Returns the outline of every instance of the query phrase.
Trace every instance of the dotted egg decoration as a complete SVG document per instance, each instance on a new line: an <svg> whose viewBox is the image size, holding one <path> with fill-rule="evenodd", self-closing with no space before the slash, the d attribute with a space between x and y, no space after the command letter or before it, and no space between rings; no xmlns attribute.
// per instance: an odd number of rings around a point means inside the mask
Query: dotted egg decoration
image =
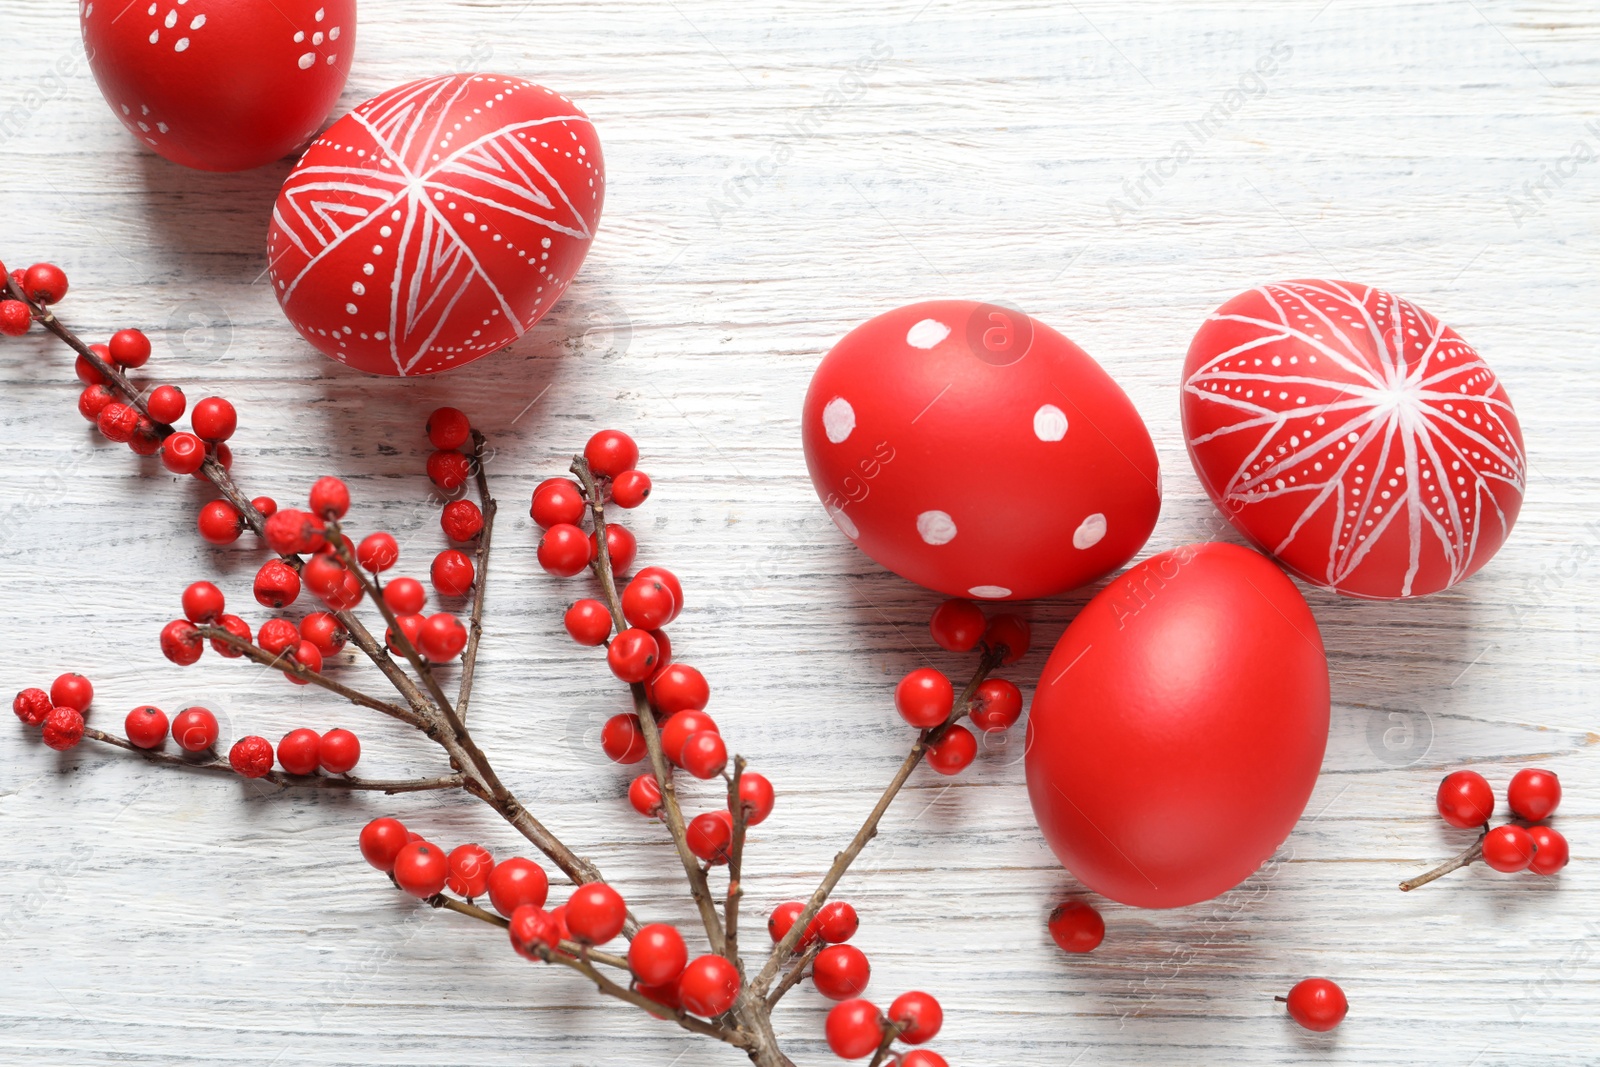
<svg viewBox="0 0 1600 1067"><path fill-rule="evenodd" d="M963 300L918 303L879 315L850 332L824 357L811 382L801 419L804 449L812 481L834 523L873 560L916 583L949 595L1001 600L1046 596L1082 586L1126 564L1147 540L1160 510L1158 458L1146 428L1128 397L1095 361L1059 332L1010 307Z"/></svg>
<svg viewBox="0 0 1600 1067"><path fill-rule="evenodd" d="M180 165L208 171L237 171L261 166L295 153L314 136L336 103L351 66L356 34L356 3L348 0L80 0L80 23L86 56L104 98L129 132L151 150Z"/></svg>
<svg viewBox="0 0 1600 1067"><path fill-rule="evenodd" d="M363 371L392 376L430 374L474 361L518 339L556 303L582 265L599 220L604 196L604 169L594 125L568 98L528 81L503 74L457 74L419 80L390 90L360 105L315 140L287 179L276 202L269 234L269 271L280 306L298 331L325 355Z"/></svg>
<svg viewBox="0 0 1600 1067"><path fill-rule="evenodd" d="M1523 498L1527 466L1519 423L1503 385L1470 344L1426 311L1386 291L1350 282L1303 280L1261 286L1234 297L1209 317L1190 347L1184 370L1182 415L1189 455L1212 500L1237 529L1303 579L1345 595L1374 599L1412 598L1446 589L1483 567L1510 534Z"/></svg>

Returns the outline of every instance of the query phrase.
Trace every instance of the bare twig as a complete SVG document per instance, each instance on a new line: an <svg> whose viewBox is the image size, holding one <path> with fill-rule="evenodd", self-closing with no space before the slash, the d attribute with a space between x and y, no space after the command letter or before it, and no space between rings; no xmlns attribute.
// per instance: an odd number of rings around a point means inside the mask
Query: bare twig
<svg viewBox="0 0 1600 1067"><path fill-rule="evenodd" d="M484 466L486 438L475 428L472 432L474 473L483 516L483 525L475 555L475 580L469 624L469 636L463 660L463 667L455 706L461 722L466 723L475 673L476 662L483 629L482 623L491 541L497 509L497 502L490 492Z"/></svg>
<svg viewBox="0 0 1600 1067"><path fill-rule="evenodd" d="M733 762L733 772L728 784L728 805L733 817L733 829L729 853L728 872L729 879L724 906L724 945L722 955L739 968L743 980L743 966L738 953L738 927L739 911L742 894L741 874L743 854L747 832L748 816L740 791L746 760L736 755Z"/></svg>
<svg viewBox="0 0 1600 1067"><path fill-rule="evenodd" d="M1423 874L1399 883L1399 890L1408 892L1431 882L1449 873L1466 866L1482 857L1485 832L1471 846L1459 855L1452 859Z"/></svg>
<svg viewBox="0 0 1600 1067"><path fill-rule="evenodd" d="M791 966L785 973L771 993L765 1000L769 1011L775 1008L784 995L797 985L804 977L825 944L819 939L811 944Z"/></svg>
<svg viewBox="0 0 1600 1067"><path fill-rule="evenodd" d="M740 1048L749 1048L749 1039L741 1031L701 1020L682 1011L675 1011L633 990L619 985L596 969L583 952L574 957L539 945L535 951L547 962L563 965L581 973L591 981L601 993L642 1008L653 1017L675 1023L686 1030L714 1038Z"/></svg>

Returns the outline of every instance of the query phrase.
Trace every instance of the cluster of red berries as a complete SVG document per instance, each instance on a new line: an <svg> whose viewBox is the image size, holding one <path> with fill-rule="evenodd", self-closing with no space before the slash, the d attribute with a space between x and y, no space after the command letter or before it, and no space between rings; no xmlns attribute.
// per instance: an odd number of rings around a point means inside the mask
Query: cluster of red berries
<svg viewBox="0 0 1600 1067"><path fill-rule="evenodd" d="M25 726L42 728L44 744L55 750L66 751L81 742L86 726L84 716L92 701L94 692L91 682L81 674L67 673L56 678L48 691L40 688L26 688L16 694L13 703L14 713Z"/></svg>
<svg viewBox="0 0 1600 1067"><path fill-rule="evenodd" d="M54 264L37 263L25 269L19 268L8 273L11 283L29 300L43 306L53 305L65 297L68 289L68 280L65 272ZM34 317L32 309L23 300L0 298L0 335L16 337L24 335L30 327ZM0 262L0 279L8 275L4 264Z"/></svg>
<svg viewBox="0 0 1600 1067"><path fill-rule="evenodd" d="M580 485L566 477L543 480L533 493L529 515L544 531L538 547L538 562L548 572L559 577L574 577L598 559L599 547L597 535L585 532L582 524L587 506ZM617 430L602 430L592 436L584 448L584 457L602 492L608 494L610 501L628 510L640 506L648 496L651 485L649 477L635 468L639 455L638 447L629 435ZM619 574L630 568L638 550L635 537L619 524L608 522L606 532L607 547L613 570ZM638 647L629 659L635 670L643 668L648 647Z"/></svg>
<svg viewBox="0 0 1600 1067"><path fill-rule="evenodd" d="M282 736L276 748L277 763L289 774L303 776L315 774L318 770L335 775L349 773L359 761L361 750L359 739L353 732L338 727L321 735L309 728L298 728ZM247 736L236 742L229 751L229 762L236 771L247 778L260 778L273 768L274 747L266 739L258 736Z"/></svg>
<svg viewBox="0 0 1600 1067"><path fill-rule="evenodd" d="M1004 732L1019 720L1023 705L1021 692L1015 684L1000 678L987 678L978 685L967 708L955 709L955 688L944 672L931 668L919 668L902 677L894 693L895 706L903 719L917 729L929 731L926 760L939 774L956 775L972 764L978 752L977 739L969 729L954 720L968 714L973 724L986 733ZM966 599L951 599L938 606L929 626L935 642L948 651L967 652L980 647L987 654L998 656L1001 664L1012 664L1027 654L1032 630L1026 619L1014 614L1000 614L988 619L976 604Z"/></svg>
<svg viewBox="0 0 1600 1067"><path fill-rule="evenodd" d="M1560 781L1552 771L1526 767L1512 776L1506 791L1507 806L1518 821L1487 829L1495 808L1495 794L1485 778L1473 770L1459 770L1444 777L1435 796L1438 812L1450 825L1464 829L1484 829L1478 845L1484 863L1502 874L1529 871L1544 876L1554 875L1569 863L1569 846L1564 836L1542 822L1555 813L1562 796Z"/></svg>

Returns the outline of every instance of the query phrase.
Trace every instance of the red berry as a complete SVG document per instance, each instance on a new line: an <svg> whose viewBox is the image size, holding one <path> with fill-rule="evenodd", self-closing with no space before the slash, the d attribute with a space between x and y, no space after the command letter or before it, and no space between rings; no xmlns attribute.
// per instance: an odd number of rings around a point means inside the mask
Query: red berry
<svg viewBox="0 0 1600 1067"><path fill-rule="evenodd" d="M434 896L444 889L448 875L448 862L443 850L425 841L412 841L403 847L396 858L392 874L399 887L410 895L423 899Z"/></svg>
<svg viewBox="0 0 1600 1067"><path fill-rule="evenodd" d="M943 729L939 737L928 744L926 759L928 763L936 772L946 775L955 775L967 768L975 759L978 749L976 738L967 728L959 724L951 724Z"/></svg>
<svg viewBox="0 0 1600 1067"><path fill-rule="evenodd" d="M355 556L359 565L371 572L377 573L385 571L394 566L398 559L398 546L394 537L386 532L376 532L362 539L356 551Z"/></svg>
<svg viewBox="0 0 1600 1067"><path fill-rule="evenodd" d="M186 620L175 620L166 625L160 633L159 642L162 654L172 662L181 666L187 666L197 662L203 652L203 641L197 629Z"/></svg>
<svg viewBox="0 0 1600 1067"><path fill-rule="evenodd" d="M875 1053L883 1039L884 1021L876 1006L863 999L851 999L838 1004L829 1012L825 1024L825 1035L830 1049L842 1059L860 1059Z"/></svg>
<svg viewBox="0 0 1600 1067"><path fill-rule="evenodd" d="M688 963L678 981L678 993L683 1008L692 1014L707 1018L713 1018L729 1010L737 999L741 984L738 969L721 955L703 955Z"/></svg>
<svg viewBox="0 0 1600 1067"><path fill-rule="evenodd" d="M467 416L461 410L446 406L435 409L429 416L425 426L425 431L431 443L436 449L447 450L458 449L465 444L470 434L471 427Z"/></svg>
<svg viewBox="0 0 1600 1067"><path fill-rule="evenodd" d="M441 491L448 495L453 494L462 488L472 475L472 464L468 457L458 452L440 450L431 454L426 464L426 471L429 478Z"/></svg>
<svg viewBox="0 0 1600 1067"><path fill-rule="evenodd" d="M630 804L643 816L654 818L662 811L662 792L656 778L650 772L638 776L630 784L628 792Z"/></svg>
<svg viewBox="0 0 1600 1067"><path fill-rule="evenodd" d="M703 712L688 710L674 714L662 725L661 740L663 751L669 761L676 765L681 765L684 746L692 736L703 731L718 732L714 720Z"/></svg>
<svg viewBox="0 0 1600 1067"><path fill-rule="evenodd" d="M670 716L686 710L697 711L703 710L709 701L709 686L701 672L691 666L679 663L674 663L667 666L651 680L650 688L652 701L662 713Z"/></svg>
<svg viewBox="0 0 1600 1067"><path fill-rule="evenodd" d="M1104 921L1096 909L1080 901L1066 901L1056 906L1050 914L1047 925L1051 937L1062 950L1071 953L1088 953L1102 943L1105 931Z"/></svg>
<svg viewBox="0 0 1600 1067"><path fill-rule="evenodd" d="M342 587L345 575L345 569L338 559L330 555L319 553L311 556L301 571L304 582L316 595L325 597L336 592Z"/></svg>
<svg viewBox="0 0 1600 1067"><path fill-rule="evenodd" d="M226 400L218 397L206 397L196 403L191 412L190 419L193 432L204 441L214 444L225 441L232 437L237 427L237 414L232 404Z"/></svg>
<svg viewBox="0 0 1600 1067"><path fill-rule="evenodd" d="M348 638L348 633L335 616L326 612L314 612L302 619L299 629L303 639L313 644L324 657L336 655L343 649Z"/></svg>
<svg viewBox="0 0 1600 1067"><path fill-rule="evenodd" d="M493 857L488 850L477 844L463 844L452 850L447 857L448 874L447 885L451 892L466 898L476 898L485 894L494 865Z"/></svg>
<svg viewBox="0 0 1600 1067"><path fill-rule="evenodd" d="M26 334L32 322L32 311L24 302L8 299L0 300L0 334L15 337Z"/></svg>
<svg viewBox="0 0 1600 1067"><path fill-rule="evenodd" d="M456 549L447 549L438 554L432 564L430 575L433 586L440 595L452 597L464 596L471 591L475 578L475 569L471 557Z"/></svg>
<svg viewBox="0 0 1600 1067"><path fill-rule="evenodd" d="M484 526L484 515L476 503L465 499L449 502L441 511L441 526L447 537L454 541L461 542L470 541L480 533Z"/></svg>
<svg viewBox="0 0 1600 1067"><path fill-rule="evenodd" d="M275 618L268 620L261 625L257 640L258 646L273 656L279 656L297 647L303 639L297 627L287 619Z"/></svg>
<svg viewBox="0 0 1600 1067"><path fill-rule="evenodd" d="M453 659L461 653L467 642L468 636L466 628L450 613L437 613L424 620L415 645L433 663L442 663Z"/></svg>
<svg viewBox="0 0 1600 1067"><path fill-rule="evenodd" d="M606 541L613 574L619 575L627 571L635 559L637 552L637 542L633 534L616 523L608 523L606 529ZM598 559L599 544L598 539L593 533L588 537L589 557L591 562Z"/></svg>
<svg viewBox="0 0 1600 1067"><path fill-rule="evenodd" d="M739 776L739 795L747 812L745 816L747 825L752 827L760 824L771 814L775 803L775 795L773 787L768 779L759 773L746 771Z"/></svg>
<svg viewBox="0 0 1600 1067"><path fill-rule="evenodd" d="M671 641L665 629L655 629L648 631L657 643L658 651L657 663L646 681L647 693L649 686L660 673L670 664L672 655Z"/></svg>
<svg viewBox="0 0 1600 1067"><path fill-rule="evenodd" d="M216 716L209 710L202 707L191 707L178 712L173 718L171 730L174 739L180 747L191 753L201 752L213 747L220 733Z"/></svg>
<svg viewBox="0 0 1600 1067"><path fill-rule="evenodd" d="M108 345L111 360L120 366L128 368L142 367L149 360L151 353L151 344L147 336L140 330L129 328L117 332L111 337Z"/></svg>
<svg viewBox="0 0 1600 1067"><path fill-rule="evenodd" d="M83 737L85 726L82 714L77 708L57 706L53 708L45 718L42 725L44 744L57 751L65 751L77 745Z"/></svg>
<svg viewBox="0 0 1600 1067"><path fill-rule="evenodd" d="M233 769L243 777L254 779L263 777L271 771L273 764L273 747L266 739L251 734L236 741L229 751L228 760Z"/></svg>
<svg viewBox="0 0 1600 1067"><path fill-rule="evenodd" d="M942 1027L943 1016L941 1006L934 997L922 991L909 991L894 1000L888 1012L889 1021L901 1027L899 1038L909 1044L921 1044L934 1038Z"/></svg>
<svg viewBox="0 0 1600 1067"><path fill-rule="evenodd" d="M695 777L703 780L712 778L722 773L727 763L728 758L725 743L715 730L705 730L691 735L685 742L680 752L679 762L683 768Z"/></svg>
<svg viewBox="0 0 1600 1067"><path fill-rule="evenodd" d="M661 986L671 982L681 975L688 961L687 948L682 935L672 925L656 923L641 927L630 942L627 955L630 969L640 984L647 986ZM571 922L571 905L569 905L569 926Z"/></svg>
<svg viewBox="0 0 1600 1067"><path fill-rule="evenodd" d="M769 917L768 924L769 935L774 944L779 943L793 927L804 910L805 905L798 901L789 901L781 903L775 907Z"/></svg>
<svg viewBox="0 0 1600 1067"><path fill-rule="evenodd" d="M897 710L905 721L920 729L929 729L943 724L952 712L954 701L954 690L951 682L943 673L931 668L919 668L905 675L896 687L894 699Z"/></svg>
<svg viewBox="0 0 1600 1067"><path fill-rule="evenodd" d="M302 639L297 641L290 647L287 658L291 663L299 666L312 673L321 673L323 662L320 650L310 642ZM307 679L290 670L284 670L285 677L294 684L303 685L310 684Z"/></svg>
<svg viewBox="0 0 1600 1067"><path fill-rule="evenodd" d="M421 614L403 614L396 617L399 628L412 650L421 654L419 645L421 633L425 620ZM394 627L386 628L385 643L390 651L397 655L406 654L397 641Z"/></svg>
<svg viewBox="0 0 1600 1067"><path fill-rule="evenodd" d="M161 423L172 424L181 418L186 409L187 403L185 395L180 388L167 384L154 387L146 399L146 406L152 418Z"/></svg>
<svg viewBox="0 0 1600 1067"><path fill-rule="evenodd" d="M915 1049L907 1052L899 1058L894 1067L949 1067L948 1062L944 1057L930 1050L922 1049Z"/></svg>
<svg viewBox="0 0 1600 1067"><path fill-rule="evenodd" d="M400 615L421 613L426 602L426 594L423 585L415 579L408 577L397 577L388 582L383 591L383 599L393 612Z"/></svg>
<svg viewBox="0 0 1600 1067"><path fill-rule="evenodd" d="M649 496L652 486L650 477L639 470L626 470L615 476L611 489L613 502L625 509L631 509L640 506Z"/></svg>
<svg viewBox="0 0 1600 1067"><path fill-rule="evenodd" d="M930 630L935 643L945 650L956 652L966 652L974 648L982 637L987 626L987 621L981 609L971 601L959 598L944 601L936 608L930 621Z"/></svg>
<svg viewBox="0 0 1600 1067"><path fill-rule="evenodd" d="M14 713L27 726L39 726L55 706L47 692L38 688L28 688L19 692L14 699L13 706Z"/></svg>
<svg viewBox="0 0 1600 1067"><path fill-rule="evenodd" d="M360 603L364 596L364 591L358 578L346 570L337 589L321 595L327 605L335 610L350 610Z"/></svg>
<svg viewBox="0 0 1600 1067"><path fill-rule="evenodd" d="M651 1011L657 1018L670 1019L674 1013L682 1008L681 997L679 996L678 981L674 980L659 986L650 986L636 982L635 987L637 992L667 1009L666 1011Z"/></svg>
<svg viewBox="0 0 1600 1067"><path fill-rule="evenodd" d="M98 424L98 416L116 400L116 394L105 385L90 385L83 388L78 401L78 410L87 421Z"/></svg>
<svg viewBox="0 0 1600 1067"><path fill-rule="evenodd" d="M272 551L282 556L286 556L314 552L325 543L322 527L310 513L297 509L286 508L277 511L266 520L264 528L267 542Z"/></svg>
<svg viewBox="0 0 1600 1067"><path fill-rule="evenodd" d="M614 477L636 466L639 454L637 446L627 434L616 430L602 430L593 435L585 445L584 456L594 475Z"/></svg>
<svg viewBox="0 0 1600 1067"><path fill-rule="evenodd" d="M1485 825L1491 818L1495 804L1493 791L1486 779L1479 773L1469 770L1460 770L1447 775L1441 782L1437 792L1436 805L1440 814L1450 825L1460 828L1476 828Z"/></svg>
<svg viewBox="0 0 1600 1067"><path fill-rule="evenodd" d="M280 740L277 750L278 762L287 773L303 776L313 774L317 768L321 737L313 729L301 728L290 732Z"/></svg>
<svg viewBox="0 0 1600 1067"><path fill-rule="evenodd" d="M75 375L79 380L87 385L97 384L111 386L112 380L92 358L80 353L75 359L74 368ZM103 344L90 344L88 349L103 363L110 363L110 351L108 346Z"/></svg>
<svg viewBox="0 0 1600 1067"><path fill-rule="evenodd" d="M247 644L252 638L252 633L247 623L236 615L226 614L215 620L214 624ZM226 658L239 658L244 653L231 647L220 639L214 638L210 642L213 649Z"/></svg>
<svg viewBox="0 0 1600 1067"><path fill-rule="evenodd" d="M204 505L200 511L197 523L200 534L208 542L215 545L224 545L232 543L238 539L244 527L243 519L239 511L230 503L225 500L215 500Z"/></svg>
<svg viewBox="0 0 1600 1067"><path fill-rule="evenodd" d="M185 431L178 431L169 435L163 443L161 451L162 464L172 473L182 475L192 475L199 471L205 458L205 447L198 437Z"/></svg>
<svg viewBox="0 0 1600 1067"><path fill-rule="evenodd" d="M667 621L670 622L678 617L684 607L684 591L681 583L674 573L660 566L652 566L641 569L636 575L636 579L645 579L658 580L664 583L673 594L674 608L673 613Z"/></svg>
<svg viewBox="0 0 1600 1067"><path fill-rule="evenodd" d="M128 443L131 450L137 455L144 457L154 456L161 450L162 440L156 432L155 422L141 414L137 420L134 433Z"/></svg>
<svg viewBox="0 0 1600 1067"><path fill-rule="evenodd" d="M689 824L686 831L686 839L691 852L703 861L716 866L728 862L728 852L732 839L732 817L725 809L697 815Z"/></svg>
<svg viewBox="0 0 1600 1067"><path fill-rule="evenodd" d="M657 577L635 577L624 589L621 599L621 605L624 616L632 626L648 630L655 630L667 624L676 614L676 607L670 587Z"/></svg>
<svg viewBox="0 0 1600 1067"><path fill-rule="evenodd" d="M538 952L539 948L554 949L561 939L558 921L540 907L531 904L519 907L511 914L507 930L514 950L525 958L537 962L542 959Z"/></svg>
<svg viewBox="0 0 1600 1067"><path fill-rule="evenodd" d="M229 446L225 444L216 444L211 447L211 453L218 464L226 471L230 471L233 458ZM193 477L203 478L203 474L197 473Z"/></svg>
<svg viewBox="0 0 1600 1067"><path fill-rule="evenodd" d="M1290 991L1286 1000L1287 1011L1293 1020L1306 1029L1321 1032L1332 1030L1343 1020L1348 1010L1348 1003L1342 990L1333 982L1324 978L1307 978L1296 984Z"/></svg>
<svg viewBox="0 0 1600 1067"><path fill-rule="evenodd" d="M565 917L567 926L576 941L593 945L605 944L620 934L626 921L627 911L623 897L612 887L603 882L592 882L577 887L567 902Z"/></svg>
<svg viewBox="0 0 1600 1067"><path fill-rule="evenodd" d="M318 750L318 762L322 769L329 774L345 774L355 767L359 760L361 748L358 737L348 730L337 728L329 731L320 738Z"/></svg>
<svg viewBox="0 0 1600 1067"><path fill-rule="evenodd" d="M59 676L53 681L50 691L51 706L66 706L82 712L87 710L93 699L94 692L92 683L83 675L70 672Z"/></svg>
<svg viewBox="0 0 1600 1067"><path fill-rule="evenodd" d="M601 746L607 757L616 763L627 765L637 763L646 756L647 750L638 715L630 713L623 713L612 716L603 726L601 733Z"/></svg>
<svg viewBox="0 0 1600 1067"><path fill-rule="evenodd" d="M1530 828L1529 833L1535 843L1536 851L1529 867L1534 873L1545 876L1553 875L1566 866L1570 857L1569 845L1564 836L1548 826L1539 825Z"/></svg>
<svg viewBox="0 0 1600 1067"><path fill-rule="evenodd" d="M537 556L540 566L549 573L561 577L571 577L583 571L588 566L590 545L587 537L579 526L562 523L548 527L538 545Z"/></svg>
<svg viewBox="0 0 1600 1067"><path fill-rule="evenodd" d="M594 599L581 599L568 608L563 617L564 626L571 637L581 645L593 647L603 644L612 632L612 617L604 604Z"/></svg>
<svg viewBox="0 0 1600 1067"><path fill-rule="evenodd" d="M990 650L1005 649L1000 662L1004 664L1011 664L1021 659L1028 651L1031 639L1031 626L1024 618L1014 614L995 615L990 621L982 639L984 646Z"/></svg>
<svg viewBox="0 0 1600 1067"><path fill-rule="evenodd" d="M68 280L64 272L57 265L46 263L37 263L30 266L24 273L21 288L27 297L37 303L45 305L52 305L63 299L68 290Z"/></svg>
<svg viewBox="0 0 1600 1067"><path fill-rule="evenodd" d="M564 524L576 525L581 521L585 508L581 489L575 482L565 478L552 478L540 483L534 491L529 515L542 529Z"/></svg>
<svg viewBox="0 0 1600 1067"><path fill-rule="evenodd" d="M350 505L350 496L348 488L342 480L331 476L323 476L314 483L309 493L309 503L311 514L325 519L330 517L335 519L342 518L347 512Z"/></svg>
<svg viewBox="0 0 1600 1067"><path fill-rule="evenodd" d="M1510 810L1519 818L1532 822L1542 821L1555 812L1560 803L1562 792L1558 778L1553 772L1535 768L1523 768L1512 777L1507 790L1507 799Z"/></svg>
<svg viewBox="0 0 1600 1067"><path fill-rule="evenodd" d="M841 944L850 940L859 929L859 918L855 909L848 902L834 901L826 904L819 910L809 930L823 941L830 944Z"/></svg>
<svg viewBox="0 0 1600 1067"><path fill-rule="evenodd" d="M381 817L372 820L364 826L359 836L359 848L364 859L377 870L387 873L392 871L398 854L410 840L408 831L398 819Z"/></svg>
<svg viewBox="0 0 1600 1067"><path fill-rule="evenodd" d="M817 953L812 966L812 978L818 992L830 1000L841 1001L860 996L866 989L870 978L870 964L864 953L851 945L832 945Z"/></svg>
<svg viewBox="0 0 1600 1067"><path fill-rule="evenodd" d="M1022 710L1022 695L1017 686L1003 679L989 678L980 683L975 692L969 715L974 725L986 732L1000 732L1008 729L1019 720Z"/></svg>
<svg viewBox="0 0 1600 1067"><path fill-rule="evenodd" d="M164 741L168 732L168 719L164 712L154 706L146 705L134 709L129 712L125 720L125 734L130 743L140 748L151 749L159 747Z"/></svg>
<svg viewBox="0 0 1600 1067"><path fill-rule="evenodd" d="M97 428L106 439L118 443L130 443L137 432L140 413L132 406L113 401L102 409L96 419Z"/></svg>
<svg viewBox="0 0 1600 1067"><path fill-rule="evenodd" d="M276 609L292 604L298 597L301 589L301 581L297 572L279 559L271 559L262 565L255 578L253 588L255 599L263 606Z"/></svg>
<svg viewBox="0 0 1600 1067"><path fill-rule="evenodd" d="M1534 839L1523 827L1507 824L1488 831L1482 839L1482 856L1485 863L1492 868L1503 873L1513 873L1525 870L1529 867L1536 851Z"/></svg>
<svg viewBox="0 0 1600 1067"><path fill-rule="evenodd" d="M608 665L616 677L628 683L643 682L652 674L659 658L659 645L649 632L635 627L630 627L617 635L607 650Z"/></svg>
<svg viewBox="0 0 1600 1067"><path fill-rule="evenodd" d="M488 892L492 906L502 915L509 917L521 906L543 907L548 895L548 878L542 868L532 861L520 856L497 863L489 875Z"/></svg>

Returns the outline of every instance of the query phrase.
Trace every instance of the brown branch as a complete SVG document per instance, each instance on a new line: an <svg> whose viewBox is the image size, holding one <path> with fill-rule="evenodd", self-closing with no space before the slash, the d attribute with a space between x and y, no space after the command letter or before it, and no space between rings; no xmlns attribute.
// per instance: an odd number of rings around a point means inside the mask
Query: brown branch
<svg viewBox="0 0 1600 1067"><path fill-rule="evenodd" d="M749 1040L743 1032L699 1019L680 1010L676 1011L633 990L619 985L597 970L586 957L591 954L580 946L578 955L570 956L541 945L536 947L537 952L546 962L560 964L581 973L591 981L601 993L642 1008L653 1017L675 1023L686 1030L717 1039L740 1048L749 1048ZM563 948L570 943L562 941Z"/></svg>
<svg viewBox="0 0 1600 1067"><path fill-rule="evenodd" d="M733 827L728 866L729 881L724 906L724 944L722 955L739 968L743 981L743 966L738 953L738 921L742 891L741 874L743 853L747 834L748 816L739 790L746 762L742 757L735 755L733 773L728 783L728 804L733 817Z"/></svg>
<svg viewBox="0 0 1600 1067"><path fill-rule="evenodd" d="M1486 835L1486 830L1469 848L1454 858L1423 874L1399 883L1399 890L1408 892L1433 881L1445 875L1470 864L1481 858L1483 853L1483 840Z"/></svg>
<svg viewBox="0 0 1600 1067"><path fill-rule="evenodd" d="M884 1028L883 1035L879 1046L868 1067L881 1067L885 1060L889 1056L893 1043L908 1027L902 1023L890 1020Z"/></svg>
<svg viewBox="0 0 1600 1067"><path fill-rule="evenodd" d="M470 902L459 901L441 894L437 894L426 901L431 906L456 912L504 929L509 927L509 920L475 905ZM631 973L627 958L588 947L588 954L594 961ZM574 954L586 948L581 943L563 939L558 945L562 950Z"/></svg>
<svg viewBox="0 0 1600 1067"><path fill-rule="evenodd" d="M826 944L819 940L810 945L783 976L765 1001L768 1011L774 1009L784 995L804 979L806 971Z"/></svg>
<svg viewBox="0 0 1600 1067"><path fill-rule="evenodd" d="M461 721L466 723L475 674L478 651L483 631L482 620L484 608L490 546L498 503L490 492L484 466L485 437L475 428L472 432L474 472L483 515L483 524L475 557L475 580L469 624L469 637L463 660L464 664L459 684L456 708Z"/></svg>
<svg viewBox="0 0 1600 1067"><path fill-rule="evenodd" d="M631 683L630 689L654 775L661 789L664 820L672 837L713 952L723 952L723 933L719 917L708 887L706 874L687 843L686 828L677 797L671 768L662 748L659 731L643 683ZM622 610L607 543L604 504L586 458L575 454L570 470L578 477L594 521L594 536L599 547L595 569L617 634L629 626Z"/></svg>
<svg viewBox="0 0 1600 1067"><path fill-rule="evenodd" d="M759 996L770 986L784 958L793 952L803 934L857 856L877 834L880 821L913 772L925 756L930 736L957 720L966 713L978 686L1007 653L1003 646L984 653L971 679L954 703L952 712L945 724L933 730L923 730L849 845L835 856L834 861L791 929L774 947L753 985Z"/></svg>
<svg viewBox="0 0 1600 1067"><path fill-rule="evenodd" d="M461 788L464 778L460 775L421 779L387 780L327 776L318 774L304 776L273 770L265 775L251 780L268 782L281 787L317 788L352 791L376 791L392 794ZM204 772L219 773L236 777L240 776L226 759L192 760L164 752L141 748L124 739L94 728L86 728L83 737L139 755L148 762Z"/></svg>

